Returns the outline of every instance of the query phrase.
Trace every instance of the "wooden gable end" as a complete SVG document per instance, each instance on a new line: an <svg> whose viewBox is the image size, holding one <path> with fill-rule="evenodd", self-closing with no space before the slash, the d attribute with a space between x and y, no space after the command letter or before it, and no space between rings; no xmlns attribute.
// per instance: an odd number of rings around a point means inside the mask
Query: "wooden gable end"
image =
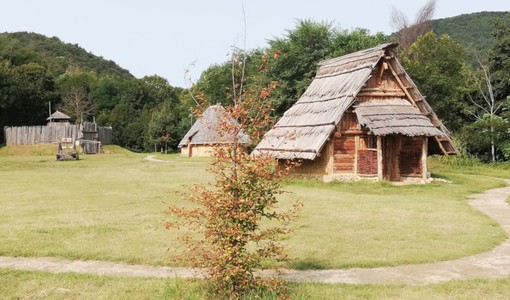
<svg viewBox="0 0 510 300"><path fill-rule="evenodd" d="M357 101L372 101L383 100L391 98L404 98L410 101L407 97L405 92L399 83L397 79L392 73L389 68L387 63L381 61L373 71L370 77L358 94L356 98Z"/></svg>

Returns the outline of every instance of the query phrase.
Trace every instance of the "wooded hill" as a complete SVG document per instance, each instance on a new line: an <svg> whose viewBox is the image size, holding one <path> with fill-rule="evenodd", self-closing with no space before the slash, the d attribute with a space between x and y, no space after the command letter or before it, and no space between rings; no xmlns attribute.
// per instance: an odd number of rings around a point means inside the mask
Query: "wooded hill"
<svg viewBox="0 0 510 300"><path fill-rule="evenodd" d="M10 53L16 53L22 57L10 56L13 60L20 59L26 60L29 55L31 61L36 61L40 64L46 65L48 69L52 72L54 76L58 76L64 73L70 68L78 68L84 71L92 71L100 75L113 75L125 78L131 78L133 77L128 70L122 68L114 62L95 55L87 51L76 44L65 43L56 37L48 37L40 34L28 32L17 32L13 33L0 33L0 55L8 58ZM21 53L17 49L24 49ZM12 63L17 64L17 62Z"/></svg>
<svg viewBox="0 0 510 300"><path fill-rule="evenodd" d="M476 12L478 13L464 14L448 18L433 20L432 23L432 28L436 35L440 36L447 33L453 40L460 43L468 49L468 59L471 64L476 65L476 53L484 62L487 56L487 50L491 48L494 45L495 39L492 33L494 30L494 23L496 19L502 19L508 24L510 24L510 12Z"/></svg>

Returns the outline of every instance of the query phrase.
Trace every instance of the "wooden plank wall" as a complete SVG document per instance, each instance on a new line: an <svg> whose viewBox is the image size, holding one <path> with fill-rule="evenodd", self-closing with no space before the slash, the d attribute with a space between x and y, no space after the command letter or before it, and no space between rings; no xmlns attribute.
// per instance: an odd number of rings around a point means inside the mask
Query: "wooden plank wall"
<svg viewBox="0 0 510 300"><path fill-rule="evenodd" d="M80 131L79 125L71 124L59 124L55 123L51 125L29 126L5 127L4 129L6 145L18 145L41 144L58 142L60 138L67 137L78 139Z"/></svg>
<svg viewBox="0 0 510 300"><path fill-rule="evenodd" d="M98 130L99 141L104 145L112 144L112 127L108 126L106 127L99 127Z"/></svg>
<svg viewBox="0 0 510 300"><path fill-rule="evenodd" d="M351 110L347 110L344 114L335 134L333 142L333 172L338 173L347 173L351 174L355 173L356 149L356 139L355 135L359 133L359 127L355 113Z"/></svg>
<svg viewBox="0 0 510 300"><path fill-rule="evenodd" d="M334 167L333 165L334 172L347 173L354 173L355 153L355 136L343 136L340 138L336 138L334 141Z"/></svg>
<svg viewBox="0 0 510 300"><path fill-rule="evenodd" d="M51 123L51 125L28 126L4 127L5 145L23 145L38 144L55 143L64 137L70 137L76 140L81 137L80 125L64 123ZM111 144L112 138L112 127L99 127L98 136L99 134L99 140L104 144Z"/></svg>
<svg viewBox="0 0 510 300"><path fill-rule="evenodd" d="M422 164L421 160L422 156L422 151L423 137L403 137L402 142L402 146L400 156L400 172L401 176L410 177L422 177Z"/></svg>

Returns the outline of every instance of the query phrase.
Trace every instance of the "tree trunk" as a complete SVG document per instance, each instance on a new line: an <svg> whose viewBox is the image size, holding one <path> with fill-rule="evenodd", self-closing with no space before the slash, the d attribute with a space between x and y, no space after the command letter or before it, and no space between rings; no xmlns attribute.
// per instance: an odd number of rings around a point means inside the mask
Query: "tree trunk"
<svg viewBox="0 0 510 300"><path fill-rule="evenodd" d="M491 150L492 162L494 163L496 162L495 155L495 148L494 131L494 127L491 123L491 129L490 127L491 135Z"/></svg>

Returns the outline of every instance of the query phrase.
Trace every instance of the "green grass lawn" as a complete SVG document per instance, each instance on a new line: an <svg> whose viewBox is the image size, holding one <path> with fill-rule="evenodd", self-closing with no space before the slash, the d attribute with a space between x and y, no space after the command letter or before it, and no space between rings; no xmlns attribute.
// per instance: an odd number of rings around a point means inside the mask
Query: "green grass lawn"
<svg viewBox="0 0 510 300"><path fill-rule="evenodd" d="M0 299L138 299L209 299L204 290L204 286L201 282L171 279L119 277L110 277L68 273L57 274L0 269ZM458 281L422 286L389 285L305 284L290 283L290 299L303 300L359 299L404 299L408 300L435 299L461 300L472 299L506 300L510 294L510 277L498 280L480 280ZM246 298L249 299L274 299L274 297L263 295L259 297Z"/></svg>
<svg viewBox="0 0 510 300"><path fill-rule="evenodd" d="M115 147L107 147L104 155L83 155L79 161L55 161L52 149L46 150L40 145L35 154L24 147L0 149L0 207L0 255L17 256L52 256L73 259L92 259L154 265L173 265L172 259L183 249L177 240L179 232L164 229L163 224L170 217L166 212L169 203L187 204L178 193L191 184L207 182L211 177L205 172L209 160L182 158L177 155L156 155L170 163L157 163L144 160L145 155L131 153ZM510 177L509 167L494 168L481 166L465 167L454 167L442 164L437 160L431 163L433 175L453 181L452 183L434 183L426 185L394 186L387 183L359 182L327 184L309 180L294 180L286 188L287 192L280 197L283 208L298 200L304 204L293 235L285 241L291 260L283 266L295 268L335 268L391 266L405 264L431 262L456 258L489 250L507 237L495 222L469 206L464 198L469 194L504 185L497 177ZM267 262L265 266L274 267L275 262Z"/></svg>

